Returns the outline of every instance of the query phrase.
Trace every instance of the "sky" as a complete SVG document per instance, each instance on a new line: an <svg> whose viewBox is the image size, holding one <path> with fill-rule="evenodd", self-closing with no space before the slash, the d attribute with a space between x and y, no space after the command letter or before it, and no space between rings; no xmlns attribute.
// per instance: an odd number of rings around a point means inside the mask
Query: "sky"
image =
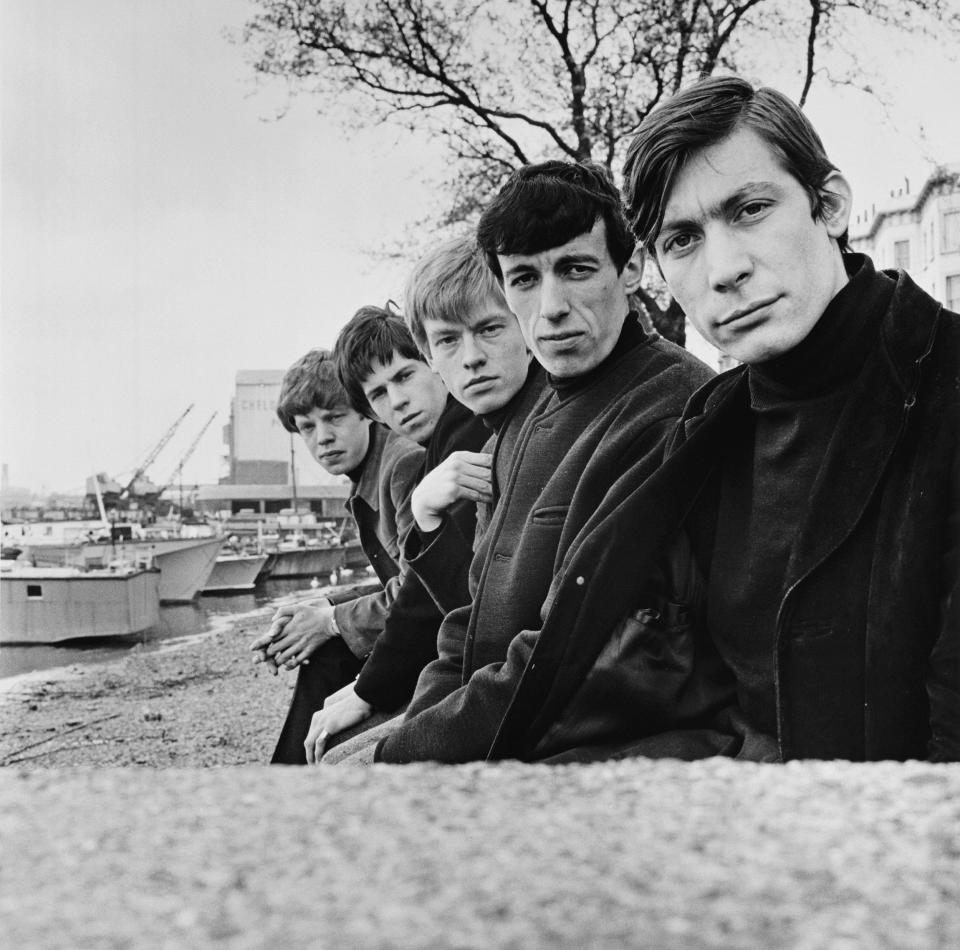
<svg viewBox="0 0 960 950"><path fill-rule="evenodd" d="M183 469L184 484L216 482L223 471L222 426L227 423L235 375L239 369L284 368L310 347L333 344L338 328L360 305L400 297L406 266L370 252L396 240L437 202L431 179L443 160L435 144L386 127L349 135L308 96L291 98L280 85L257 83L243 47L227 41L225 31L237 31L254 8L245 0L4 0L0 13L2 72L0 203L0 453L13 486L81 493L86 476L100 470L118 477L135 469L188 404L195 406L148 474L165 481L213 411L218 413ZM878 203L907 177L916 191L935 162L960 161L960 122L956 121L960 66L939 45L921 40L899 47L882 35L865 39L865 62L885 75L890 110L847 90L816 85L806 108L835 162L853 183L856 212ZM754 77L778 86L776 77Z"/></svg>

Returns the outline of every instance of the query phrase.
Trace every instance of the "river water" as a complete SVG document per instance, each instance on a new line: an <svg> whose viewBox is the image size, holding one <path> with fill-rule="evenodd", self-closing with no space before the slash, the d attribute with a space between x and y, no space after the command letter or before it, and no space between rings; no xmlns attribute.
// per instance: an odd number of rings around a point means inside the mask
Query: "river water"
<svg viewBox="0 0 960 950"><path fill-rule="evenodd" d="M0 645L0 679L28 672L82 663L101 662L120 658L135 647L148 649L175 638L200 634L210 629L211 625L262 607L283 596L310 590L310 579L267 580L253 591L227 595L203 596L188 604L161 605L159 625L136 636L105 640L71 641L63 645Z"/></svg>

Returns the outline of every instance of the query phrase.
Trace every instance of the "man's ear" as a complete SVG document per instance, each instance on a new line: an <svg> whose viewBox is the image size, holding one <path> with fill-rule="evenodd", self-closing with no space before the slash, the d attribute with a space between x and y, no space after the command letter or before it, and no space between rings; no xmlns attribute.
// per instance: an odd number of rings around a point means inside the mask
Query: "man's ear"
<svg viewBox="0 0 960 950"><path fill-rule="evenodd" d="M821 209L819 216L826 226L829 236L837 240L847 231L852 211L852 190L846 178L838 172L833 172L825 181L819 191Z"/></svg>
<svg viewBox="0 0 960 950"><path fill-rule="evenodd" d="M643 274L645 261L645 252L641 245L637 245L630 257L627 261L621 273L625 282L624 286L627 294L633 294L640 286Z"/></svg>

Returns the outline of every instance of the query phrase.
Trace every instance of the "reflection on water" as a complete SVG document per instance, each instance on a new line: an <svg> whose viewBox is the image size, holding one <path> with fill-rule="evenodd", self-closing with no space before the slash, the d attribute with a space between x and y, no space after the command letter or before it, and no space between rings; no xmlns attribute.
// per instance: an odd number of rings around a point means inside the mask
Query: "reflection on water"
<svg viewBox="0 0 960 950"><path fill-rule="evenodd" d="M107 639L75 640L63 645L0 645L0 678L31 671L82 663L98 662L120 658L133 648L141 645L146 648L174 638L203 633L215 618L238 615L254 610L283 595L310 590L309 579L291 579L268 580L251 592L200 597L192 603L161 605L159 625L141 634Z"/></svg>

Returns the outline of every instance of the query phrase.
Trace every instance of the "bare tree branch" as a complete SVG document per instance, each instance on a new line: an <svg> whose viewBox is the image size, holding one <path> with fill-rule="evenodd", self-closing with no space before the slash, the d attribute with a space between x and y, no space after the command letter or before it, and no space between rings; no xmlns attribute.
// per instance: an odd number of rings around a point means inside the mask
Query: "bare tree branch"
<svg viewBox="0 0 960 950"><path fill-rule="evenodd" d="M806 51L806 66L804 83L798 103L801 108L804 106L813 81L817 34L822 14L822 5L821 0L809 0L811 9Z"/></svg>

